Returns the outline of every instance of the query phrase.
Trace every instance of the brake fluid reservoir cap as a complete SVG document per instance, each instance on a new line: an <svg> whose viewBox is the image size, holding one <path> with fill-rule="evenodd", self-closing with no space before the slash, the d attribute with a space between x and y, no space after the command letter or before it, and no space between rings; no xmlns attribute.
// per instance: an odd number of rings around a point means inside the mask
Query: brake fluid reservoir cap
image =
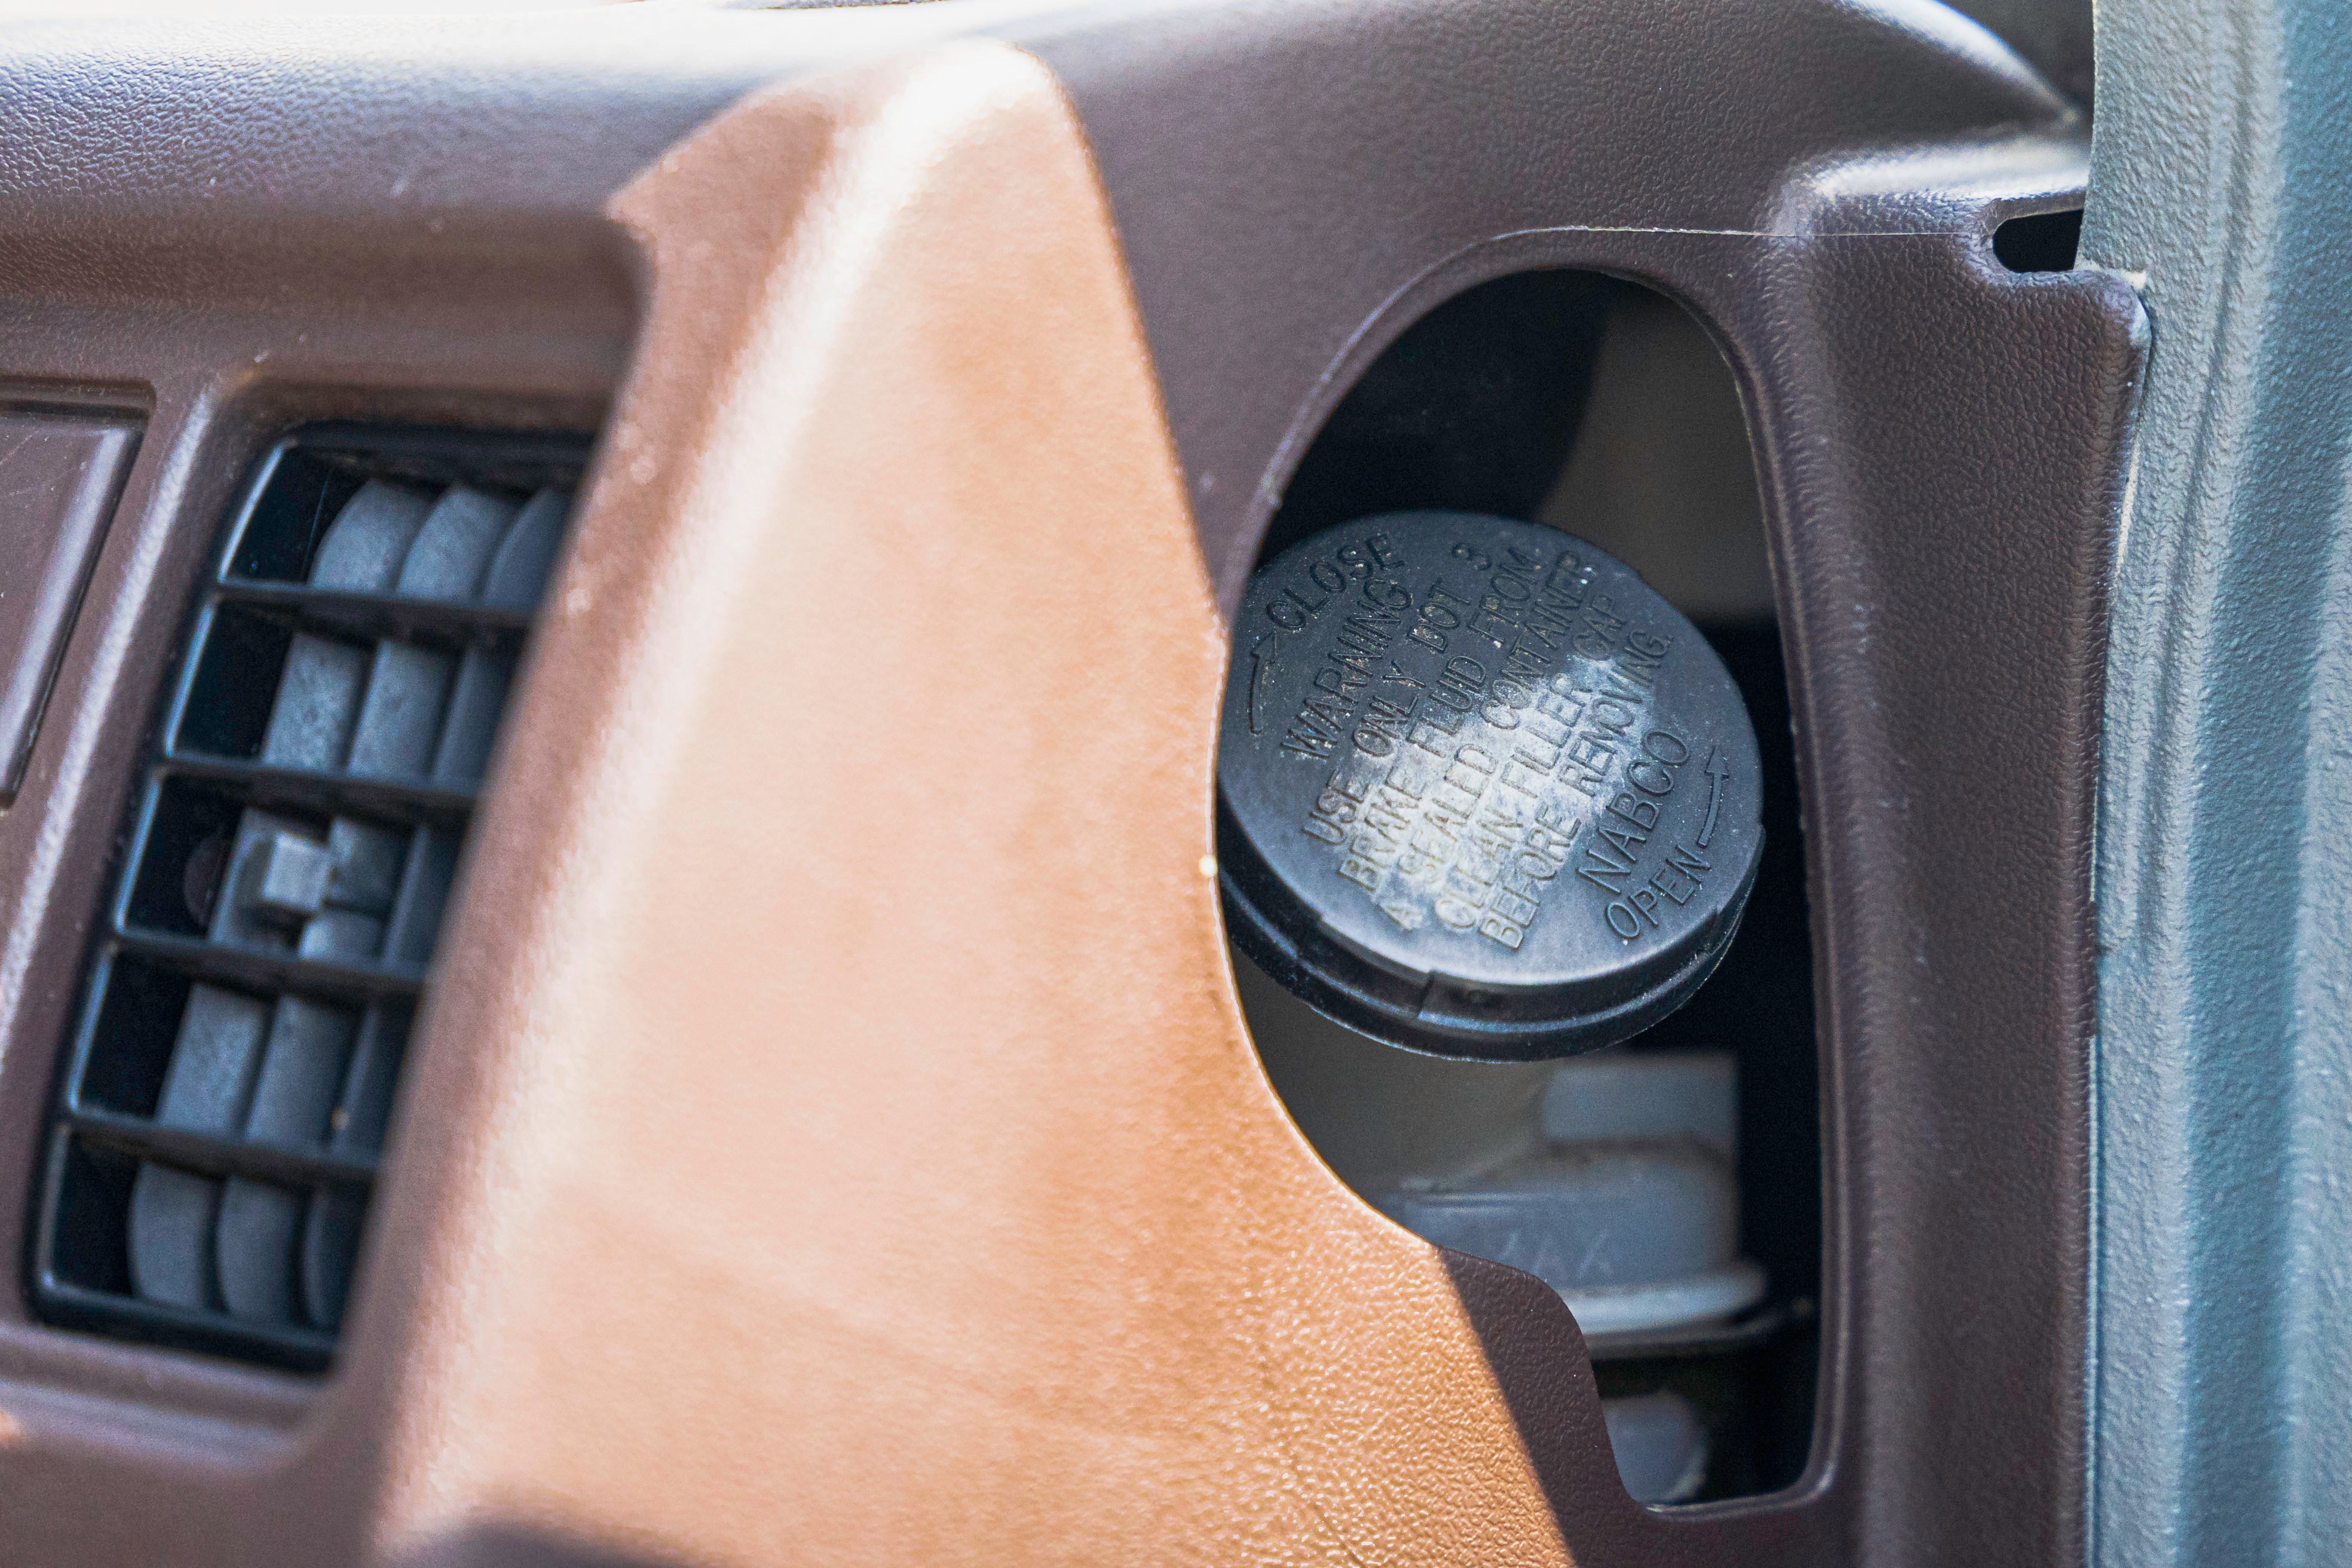
<svg viewBox="0 0 2352 1568"><path fill-rule="evenodd" d="M1219 863L1230 928L1248 956L1321 1012L1388 1043L1431 1054L1489 1060L1560 1057L1622 1040L1678 1007L1705 980L1732 939L1760 858L1759 770L1753 728L1732 678L1701 634L1625 565L1578 538L1533 523L1471 513L1421 511L1379 515L1320 532L1278 556L1253 577L1243 605L1221 726Z"/></svg>

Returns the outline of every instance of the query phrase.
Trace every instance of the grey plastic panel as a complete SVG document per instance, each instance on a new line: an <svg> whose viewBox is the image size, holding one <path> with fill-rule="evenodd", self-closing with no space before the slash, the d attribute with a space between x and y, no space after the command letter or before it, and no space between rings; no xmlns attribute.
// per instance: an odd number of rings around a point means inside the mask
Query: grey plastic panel
<svg viewBox="0 0 2352 1568"><path fill-rule="evenodd" d="M2105 1568L2343 1562L2352 1525L2352 331L2344 259L2352 245L2352 50L2337 0L2102 0L2097 138L2083 251L2139 283L2156 327L2126 526L2116 554L2100 836L2098 1302L2094 1338L2094 1562Z"/></svg>

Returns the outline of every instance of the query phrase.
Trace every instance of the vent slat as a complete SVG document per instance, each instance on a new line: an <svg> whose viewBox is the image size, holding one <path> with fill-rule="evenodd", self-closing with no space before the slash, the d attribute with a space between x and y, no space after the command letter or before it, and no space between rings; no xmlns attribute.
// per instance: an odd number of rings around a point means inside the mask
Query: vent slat
<svg viewBox="0 0 2352 1568"><path fill-rule="evenodd" d="M257 805L294 805L329 812L348 808L390 816L407 822L462 820L472 811L477 793L441 780L389 778L349 772L301 769L173 750L159 771L161 776L176 776L236 786Z"/></svg>
<svg viewBox="0 0 2352 1568"><path fill-rule="evenodd" d="M41 1290L46 1317L52 1322L305 1372L322 1371L331 1361L337 1344L334 1332L295 1324L247 1325L224 1314L112 1294L63 1282L50 1282Z"/></svg>
<svg viewBox="0 0 2352 1568"><path fill-rule="evenodd" d="M424 969L340 963L126 928L116 938L120 950L191 977L230 981L273 992L306 994L356 1004L388 998L411 999L420 994L425 981Z"/></svg>
<svg viewBox="0 0 2352 1568"><path fill-rule="evenodd" d="M531 625L531 614L499 605L320 588L228 577L215 590L220 601L278 616L289 624L370 637L441 637L462 641L514 640Z"/></svg>
<svg viewBox="0 0 2352 1568"><path fill-rule="evenodd" d="M63 1115L64 1123L89 1143L176 1166L209 1177L247 1176L299 1187L328 1186L368 1188L374 1182L378 1168L374 1158L324 1147L308 1148L212 1134L102 1110L69 1109Z"/></svg>

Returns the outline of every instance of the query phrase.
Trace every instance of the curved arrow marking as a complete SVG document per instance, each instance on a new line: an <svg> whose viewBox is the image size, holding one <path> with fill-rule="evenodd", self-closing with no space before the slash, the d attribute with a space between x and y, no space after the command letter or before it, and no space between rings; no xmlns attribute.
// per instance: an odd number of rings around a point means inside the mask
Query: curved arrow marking
<svg viewBox="0 0 2352 1568"><path fill-rule="evenodd" d="M1729 782L1729 769L1720 757L1719 748L1711 748L1706 771L1710 784L1710 795L1706 820L1697 840L1697 846L1702 848L1709 847L1712 836L1715 831L1723 794Z"/></svg>

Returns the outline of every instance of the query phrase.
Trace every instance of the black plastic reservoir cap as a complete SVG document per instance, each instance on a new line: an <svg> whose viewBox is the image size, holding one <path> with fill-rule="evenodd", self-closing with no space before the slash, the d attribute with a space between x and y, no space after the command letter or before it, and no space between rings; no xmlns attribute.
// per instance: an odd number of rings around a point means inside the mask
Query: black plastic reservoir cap
<svg viewBox="0 0 2352 1568"><path fill-rule="evenodd" d="M1247 956L1323 1013L1377 1038L1420 1052L1486 1060L1566 1056L1622 1040L1671 1013L1702 984L1732 940L1760 858L1759 770L1753 728L1735 683L1702 635L1628 567L1578 538L1529 522L1469 513L1425 511L1373 516L1311 536L1259 570L1242 606L1222 721L1219 859L1231 931Z"/></svg>

